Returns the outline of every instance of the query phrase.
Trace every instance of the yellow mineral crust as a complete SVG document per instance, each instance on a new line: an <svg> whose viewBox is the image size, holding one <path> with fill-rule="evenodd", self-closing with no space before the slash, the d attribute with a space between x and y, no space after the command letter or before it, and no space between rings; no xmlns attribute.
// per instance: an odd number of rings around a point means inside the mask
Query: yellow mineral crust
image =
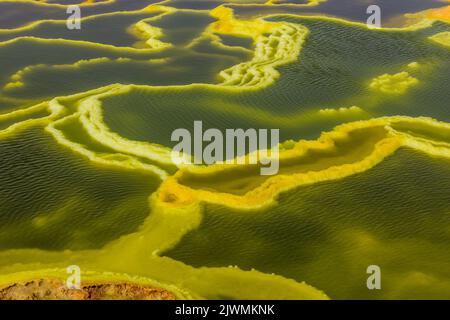
<svg viewBox="0 0 450 320"><path fill-rule="evenodd" d="M232 9L220 6L210 12L210 15L219 20L210 25L206 32L249 37L253 39L255 44L254 56L250 61L239 64L220 72L220 76L225 80L220 85L242 88L260 89L272 84L279 77L279 73L274 68L296 61L308 33L306 28L296 24L276 22L269 22L262 19L246 20L239 20L234 18Z"/></svg>
<svg viewBox="0 0 450 320"><path fill-rule="evenodd" d="M426 13L426 17L429 19L436 20L440 20L450 22L450 6L449 6L441 8L428 10Z"/></svg>
<svg viewBox="0 0 450 320"><path fill-rule="evenodd" d="M404 71L399 73L393 74L384 74L373 79L370 84L370 88L376 91L379 91L383 93L390 94L402 94L406 92L409 88L419 83L418 79L412 77L408 72Z"/></svg>
<svg viewBox="0 0 450 320"><path fill-rule="evenodd" d="M430 37L431 40L445 46L450 47L450 32L441 32Z"/></svg>
<svg viewBox="0 0 450 320"><path fill-rule="evenodd" d="M159 40L164 34L161 28L155 27L147 22L154 19L158 19L165 15L170 14L176 11L176 9L160 5L151 5L141 10L144 12L161 12L161 14L153 18L148 19L145 21L140 21L128 28L128 32L129 32L139 38L144 39L143 41L145 44L144 48L147 47L158 50L166 49L172 47L172 44L164 42Z"/></svg>
<svg viewBox="0 0 450 320"><path fill-rule="evenodd" d="M67 284L67 270L54 268L56 269L45 269L37 271L21 272L6 276L0 276L0 300L73 300L133 299L142 300L163 300L186 299L190 298L189 294L172 285L167 285L142 277L134 277L123 274L111 273L107 272L103 273L88 271L83 272L83 281L80 285L80 289L70 289Z"/></svg>

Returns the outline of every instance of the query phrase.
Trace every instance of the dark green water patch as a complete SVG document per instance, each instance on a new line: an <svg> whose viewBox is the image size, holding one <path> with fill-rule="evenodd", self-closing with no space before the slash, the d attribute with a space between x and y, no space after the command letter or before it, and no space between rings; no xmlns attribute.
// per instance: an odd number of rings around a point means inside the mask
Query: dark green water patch
<svg viewBox="0 0 450 320"><path fill-rule="evenodd" d="M0 157L0 249L21 248L37 248L53 250L98 248L122 235L135 231L149 213L147 197L159 186L159 179L150 175L100 166L92 163L67 149L60 146L47 134L40 129L31 129L6 140L0 140L1 159Z"/></svg>

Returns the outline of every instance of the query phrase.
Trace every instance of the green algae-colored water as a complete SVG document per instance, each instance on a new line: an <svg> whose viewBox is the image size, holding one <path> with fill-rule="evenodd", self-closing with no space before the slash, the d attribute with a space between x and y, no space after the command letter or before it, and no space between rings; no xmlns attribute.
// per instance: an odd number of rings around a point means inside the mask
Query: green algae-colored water
<svg viewBox="0 0 450 320"><path fill-rule="evenodd" d="M446 3L439 1L376 1L386 15L386 25L400 28L367 29L365 23L365 2L337 0L306 6L307 1L279 1L279 5L264 5L264 1L182 1L119 0L81 5L82 30L67 30L64 5L78 1L0 1L0 256L0 286L15 278L19 271L31 278L54 271L59 278L69 264L107 276L109 272L147 278L191 298L292 299L449 299L450 285L450 43L436 41L433 36L450 33L448 12L440 11L440 19L427 18L420 28L406 24L403 14L444 7ZM284 152L299 152L281 162L278 176L260 176L255 168L244 165L230 168L218 166L209 172L178 168L170 157L172 132L178 128L192 129L195 120L202 120L205 128L279 129ZM369 290L366 285L368 265L381 267L381 290ZM227 83L222 71L234 69L235 82Z"/></svg>

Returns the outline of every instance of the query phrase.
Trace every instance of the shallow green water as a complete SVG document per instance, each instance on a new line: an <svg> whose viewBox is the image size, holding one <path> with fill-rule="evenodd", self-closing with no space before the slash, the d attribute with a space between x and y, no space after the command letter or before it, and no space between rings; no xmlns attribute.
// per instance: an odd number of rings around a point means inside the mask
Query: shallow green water
<svg viewBox="0 0 450 320"><path fill-rule="evenodd" d="M403 150L369 171L337 181L321 183L287 192L278 197L278 205L266 210L242 213L219 206L209 205L204 206L204 218L198 229L187 234L179 244L164 254L197 267L204 266L212 267L236 265L244 269L254 268L267 273L273 272L300 281L304 281L326 292L333 298L341 299L362 298L449 298L450 242L449 224L450 180L450 162L439 159L432 159L409 150ZM380 266L382 273L382 290L366 290L366 267L373 264Z"/></svg>

